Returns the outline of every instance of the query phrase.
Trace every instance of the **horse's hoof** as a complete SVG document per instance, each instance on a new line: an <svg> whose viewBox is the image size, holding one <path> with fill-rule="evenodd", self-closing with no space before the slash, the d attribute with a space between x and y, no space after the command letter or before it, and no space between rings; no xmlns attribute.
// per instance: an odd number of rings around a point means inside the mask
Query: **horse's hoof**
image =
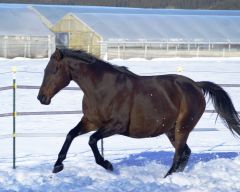
<svg viewBox="0 0 240 192"><path fill-rule="evenodd" d="M63 170L64 166L65 165L61 164L59 165L55 165L53 170L52 173L57 173Z"/></svg>
<svg viewBox="0 0 240 192"><path fill-rule="evenodd" d="M163 178L165 178L169 176L171 174L167 173Z"/></svg>
<svg viewBox="0 0 240 192"><path fill-rule="evenodd" d="M105 160L104 163L104 167L106 170L113 171L113 167L111 163L109 161Z"/></svg>

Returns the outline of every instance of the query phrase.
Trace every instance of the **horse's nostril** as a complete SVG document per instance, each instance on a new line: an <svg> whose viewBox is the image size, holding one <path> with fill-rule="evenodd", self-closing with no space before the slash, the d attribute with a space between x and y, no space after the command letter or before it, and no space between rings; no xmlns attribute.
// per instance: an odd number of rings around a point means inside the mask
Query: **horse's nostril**
<svg viewBox="0 0 240 192"><path fill-rule="evenodd" d="M43 99L43 95L38 95L37 99L40 101Z"/></svg>
<svg viewBox="0 0 240 192"><path fill-rule="evenodd" d="M47 97L44 95L38 95L37 99L41 102L45 102L43 101L46 100Z"/></svg>
<svg viewBox="0 0 240 192"><path fill-rule="evenodd" d="M41 99L44 103L46 100L48 98L44 95L42 95Z"/></svg>
<svg viewBox="0 0 240 192"><path fill-rule="evenodd" d="M37 98L40 102L42 104L46 104L46 105L50 104L51 100L50 98L45 95L40 94L40 95L37 96Z"/></svg>

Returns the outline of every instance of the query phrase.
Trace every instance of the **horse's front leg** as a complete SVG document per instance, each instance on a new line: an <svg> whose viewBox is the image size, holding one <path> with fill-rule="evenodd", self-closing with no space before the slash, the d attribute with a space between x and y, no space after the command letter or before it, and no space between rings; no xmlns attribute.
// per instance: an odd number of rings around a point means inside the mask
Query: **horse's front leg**
<svg viewBox="0 0 240 192"><path fill-rule="evenodd" d="M93 152L95 159L96 163L100 165L106 169L112 171L113 171L113 167L111 163L109 161L105 160L104 159L102 155L101 155L97 146L97 142L101 139L111 136L115 134L120 134L126 131L122 125L117 123L112 122L107 126L106 126L103 128L98 129L95 133L91 135L89 140L89 144Z"/></svg>
<svg viewBox="0 0 240 192"><path fill-rule="evenodd" d="M62 162L63 162L64 158L65 159L70 146L74 138L82 134L87 133L83 131L83 124L81 120L73 129L68 132L70 133L68 133L65 141L58 155L58 158L54 166L53 173L57 173L63 170L64 167Z"/></svg>
<svg viewBox="0 0 240 192"><path fill-rule="evenodd" d="M101 155L97 146L97 142L101 139L102 139L107 136L104 136L103 132L98 130L98 131L94 133L94 134L90 136L89 143L90 146L93 152L95 159L96 163L100 165L106 169L112 171L113 171L113 167L111 163L109 161L105 160L104 159L102 155ZM110 136L109 134L108 136Z"/></svg>

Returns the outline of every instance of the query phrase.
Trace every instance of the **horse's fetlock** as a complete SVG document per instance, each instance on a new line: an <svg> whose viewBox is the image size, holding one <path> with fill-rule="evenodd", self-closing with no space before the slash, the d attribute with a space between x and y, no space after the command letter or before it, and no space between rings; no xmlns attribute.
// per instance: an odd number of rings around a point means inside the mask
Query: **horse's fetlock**
<svg viewBox="0 0 240 192"><path fill-rule="evenodd" d="M191 149L187 146L186 145L184 152L184 154L189 156L191 153Z"/></svg>
<svg viewBox="0 0 240 192"><path fill-rule="evenodd" d="M66 154L59 154L58 157L58 159L64 160L66 158Z"/></svg>
<svg viewBox="0 0 240 192"><path fill-rule="evenodd" d="M96 163L100 165L103 165L104 161L104 159L102 158L98 158L97 160L96 158Z"/></svg>

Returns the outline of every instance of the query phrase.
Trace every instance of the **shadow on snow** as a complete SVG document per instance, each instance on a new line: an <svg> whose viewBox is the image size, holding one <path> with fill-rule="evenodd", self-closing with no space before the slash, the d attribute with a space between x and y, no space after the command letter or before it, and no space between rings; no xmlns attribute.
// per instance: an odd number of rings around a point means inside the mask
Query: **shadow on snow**
<svg viewBox="0 0 240 192"><path fill-rule="evenodd" d="M174 157L174 152L162 151L158 151L160 152L144 152L136 154L133 154L126 158L120 159L119 158L120 162L114 164L117 169L117 173L120 167L125 166L144 166L153 161L160 164L170 167L172 163L173 155ZM236 152L211 152L207 153L192 153L189 160L188 165L187 167L191 169L196 163L201 162L207 162L211 160L217 159L219 158L232 159L236 157L240 154Z"/></svg>

